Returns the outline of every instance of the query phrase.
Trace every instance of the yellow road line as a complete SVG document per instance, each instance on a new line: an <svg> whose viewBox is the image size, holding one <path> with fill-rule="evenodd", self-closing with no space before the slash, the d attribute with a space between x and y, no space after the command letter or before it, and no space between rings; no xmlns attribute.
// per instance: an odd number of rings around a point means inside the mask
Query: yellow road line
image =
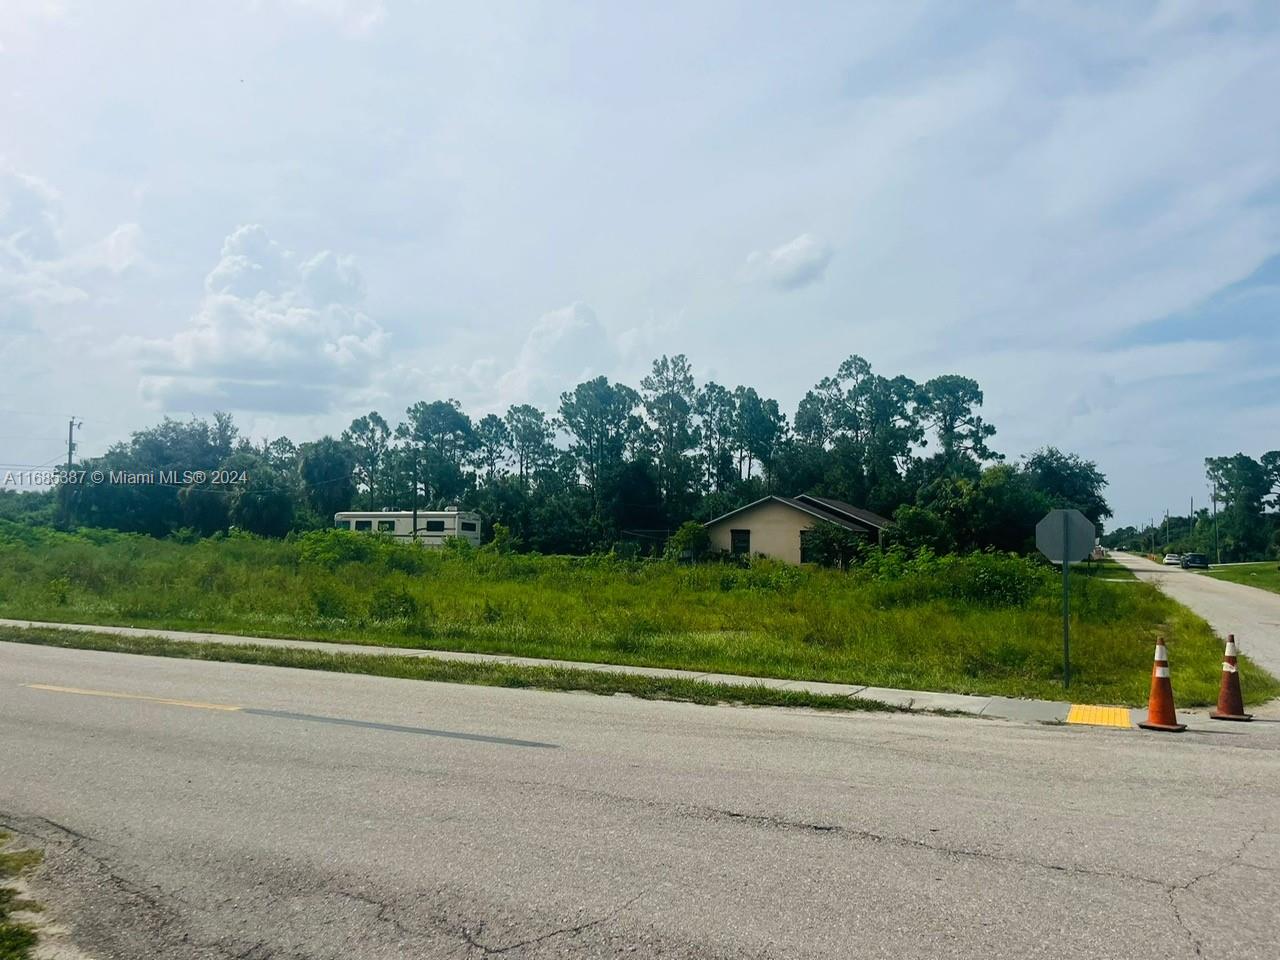
<svg viewBox="0 0 1280 960"><path fill-rule="evenodd" d="M52 692L111 698L143 701L191 708L230 712L240 711L242 707L234 705L218 704L154 697L124 693L76 688L42 684L24 684L27 688Z"/></svg>
<svg viewBox="0 0 1280 960"><path fill-rule="evenodd" d="M1132 727L1129 708L1073 704L1070 708L1066 721L1070 724L1094 725L1127 728Z"/></svg>

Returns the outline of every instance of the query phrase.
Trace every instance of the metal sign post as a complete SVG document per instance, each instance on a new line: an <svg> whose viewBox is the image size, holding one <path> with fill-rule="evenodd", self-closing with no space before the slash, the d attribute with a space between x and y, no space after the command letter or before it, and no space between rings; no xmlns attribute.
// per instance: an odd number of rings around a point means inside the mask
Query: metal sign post
<svg viewBox="0 0 1280 960"><path fill-rule="evenodd" d="M1070 681L1069 603L1070 591L1070 563L1085 559L1092 552L1096 538L1096 528L1080 511L1072 509L1057 509L1049 512L1036 526L1036 546L1050 561L1062 564L1063 600L1063 628L1064 688L1069 687Z"/></svg>
<svg viewBox="0 0 1280 960"><path fill-rule="evenodd" d="M1070 680L1069 610L1070 563L1063 561L1062 566L1062 605L1063 627L1064 689L1069 688ZM1063 511L1062 520L1062 533L1064 546L1069 544L1070 538L1069 522L1067 514Z"/></svg>

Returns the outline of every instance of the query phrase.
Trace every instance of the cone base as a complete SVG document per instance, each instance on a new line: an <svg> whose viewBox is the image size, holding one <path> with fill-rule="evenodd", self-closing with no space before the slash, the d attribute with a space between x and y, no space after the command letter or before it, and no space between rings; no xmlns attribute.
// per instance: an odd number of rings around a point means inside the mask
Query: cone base
<svg viewBox="0 0 1280 960"><path fill-rule="evenodd" d="M1242 722L1247 722L1253 720L1253 715L1245 714L1231 714L1214 711L1209 715L1212 719Z"/></svg>
<svg viewBox="0 0 1280 960"><path fill-rule="evenodd" d="M1185 731L1187 725L1181 724L1161 724L1148 721L1137 724L1140 728L1157 731L1172 732L1180 732Z"/></svg>

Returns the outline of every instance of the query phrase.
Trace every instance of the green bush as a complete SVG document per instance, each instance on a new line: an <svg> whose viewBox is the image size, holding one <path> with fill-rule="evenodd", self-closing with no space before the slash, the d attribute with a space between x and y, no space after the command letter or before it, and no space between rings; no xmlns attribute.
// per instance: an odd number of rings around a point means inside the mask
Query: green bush
<svg viewBox="0 0 1280 960"><path fill-rule="evenodd" d="M705 526L697 521L687 521L680 526L668 540L665 549L665 554L669 559L682 560L698 560L704 557L710 549L710 536Z"/></svg>
<svg viewBox="0 0 1280 960"><path fill-rule="evenodd" d="M57 606L66 606L69 600L71 589L71 580L66 574L50 580L47 585L47 593L50 601Z"/></svg>
<svg viewBox="0 0 1280 960"><path fill-rule="evenodd" d="M378 552L379 541L367 534L335 529L306 532L296 538L299 558L302 562L331 569L346 563L364 563L376 559Z"/></svg>
<svg viewBox="0 0 1280 960"><path fill-rule="evenodd" d="M419 616L419 603L412 593L399 584L387 583L378 586L373 592L369 605L369 617L377 621L416 621Z"/></svg>
<svg viewBox="0 0 1280 960"><path fill-rule="evenodd" d="M947 599L989 608L1026 606L1033 598L1051 587L1052 574L1039 562L1012 554L988 553L937 556L925 549L910 559L902 550L894 549L877 554L860 572L874 581L876 595L881 606L920 603L937 599Z"/></svg>
<svg viewBox="0 0 1280 960"><path fill-rule="evenodd" d="M311 589L311 597L315 613L320 618L331 620L346 620L352 611L352 605L346 592L336 584L326 580L313 585Z"/></svg>

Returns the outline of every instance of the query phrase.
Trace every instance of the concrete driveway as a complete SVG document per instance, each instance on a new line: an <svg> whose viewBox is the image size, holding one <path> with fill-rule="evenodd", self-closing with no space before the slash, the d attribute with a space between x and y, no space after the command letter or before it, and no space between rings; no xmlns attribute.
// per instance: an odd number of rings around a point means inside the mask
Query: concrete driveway
<svg viewBox="0 0 1280 960"><path fill-rule="evenodd" d="M1280 595L1252 587L1221 580L1176 567L1167 567L1140 556L1117 552L1110 556L1133 572L1139 579L1156 584L1166 594L1204 618L1221 637L1234 633L1242 652L1276 676L1280 676Z"/></svg>

